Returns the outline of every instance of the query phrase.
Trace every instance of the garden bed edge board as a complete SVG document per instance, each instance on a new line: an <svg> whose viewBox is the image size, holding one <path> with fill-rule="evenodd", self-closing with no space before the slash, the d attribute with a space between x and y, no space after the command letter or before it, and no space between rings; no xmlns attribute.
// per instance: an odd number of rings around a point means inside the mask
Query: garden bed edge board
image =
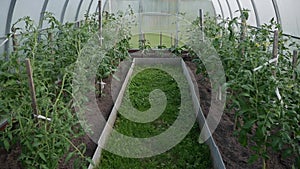
<svg viewBox="0 0 300 169"><path fill-rule="evenodd" d="M206 120L203 114L198 97L195 91L195 86L190 75L190 73L183 59L179 58L134 58L131 67L130 67L116 101L111 113L105 126L98 142L98 146L93 156L92 160L96 166L98 164L101 158L102 148L105 144L110 133L113 128L109 127L114 125L117 116L117 112L122 102L123 96L127 87L127 85L132 74L135 65L152 64L158 64L165 63L177 65L181 65L183 73L186 76L189 86L192 97L192 99L195 110L198 110L198 112L195 112L198 124L200 129L205 130L205 133L208 134L209 138L205 143L209 146L211 156L214 169L224 169L226 168L221 155L218 148L206 123ZM87 169L93 169L94 167L91 163Z"/></svg>

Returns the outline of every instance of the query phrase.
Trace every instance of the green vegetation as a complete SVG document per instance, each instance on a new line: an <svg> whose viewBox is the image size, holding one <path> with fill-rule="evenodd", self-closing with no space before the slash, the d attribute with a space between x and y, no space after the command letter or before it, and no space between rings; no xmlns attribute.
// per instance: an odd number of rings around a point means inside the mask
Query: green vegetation
<svg viewBox="0 0 300 169"><path fill-rule="evenodd" d="M22 151L19 159L23 168L46 168L57 169L60 161L66 163L75 155L74 168L86 167L87 163L91 161L90 158L85 156L86 145L83 143L79 145L74 145L71 141L85 134L80 125L72 106L73 106L72 83L74 64L80 54L82 49L86 44L90 38L97 34L98 30L98 26L97 15L87 16L86 20L82 21L79 27L72 23L62 24L49 13L45 14L44 22L49 23L49 28L41 31L28 16L20 19L14 24L12 29L14 34L21 34L14 39L14 51L8 54L8 60L0 59L0 85L1 87L0 100L1 117L7 117L9 125L0 134L1 141L0 146L5 148L7 151L11 151L13 147L20 146ZM130 36L130 32L123 32L119 43L115 43L108 51L107 55L100 64L98 75L99 80L106 77L111 73L121 60L127 57L127 52ZM51 121L33 118L33 111L31 104L30 92L28 86L28 80L24 59L30 58L32 67L37 101L38 113L48 118L51 118ZM114 27L121 26L119 21L122 17L122 13L115 16L110 14L105 21L103 27ZM20 22L25 22L25 28L22 29L15 26Z"/></svg>
<svg viewBox="0 0 300 169"><path fill-rule="evenodd" d="M248 160L251 162L263 158L263 168L267 168L270 151L281 152L282 157L294 156L297 160L295 166L300 167L300 108L299 95L300 97L299 78L299 61L295 63L291 62L293 55L289 48L299 49L299 44L293 43L291 39L283 36L280 26L272 19L270 23L262 25L260 29L253 28L246 24L248 17L248 13L242 10L242 17L231 20L220 20L217 24L215 18L206 18L204 32L208 39L204 39L204 43L211 43L218 53L223 65L226 74L227 84L229 95L228 106L235 111L235 132L238 137L241 144L245 146L249 144L256 153ZM271 63L263 65L274 57L272 53L274 40L273 29L279 30L278 54L278 59L277 64ZM199 33L198 19L191 28L189 36L192 40L197 41L200 47L203 41L195 38ZM198 64L199 72L207 74L201 59L195 57L194 61ZM281 94L282 100L279 99L276 90ZM263 67L258 70L254 69L260 66ZM195 56L195 53L191 52L191 56Z"/></svg>
<svg viewBox="0 0 300 169"><path fill-rule="evenodd" d="M118 117L115 123L115 130L125 135L140 138L148 138L160 134L170 127L176 119L178 115L181 102L181 94L178 85L172 76L164 71L161 70L154 67L144 69L140 67L136 68L136 70L141 70L143 71L138 71L131 81L127 89L125 95L129 95L132 105L137 109L141 111L147 110L150 108L149 95L150 92L156 89L160 89L165 93L167 100L167 105L162 115L157 119L149 123L138 123L131 121L120 115ZM177 145L170 150L162 154L152 157L139 159L122 157L103 150L100 163L96 168L174 168L212 168L212 163L210 157L209 149L207 145L198 143L199 129L197 124L195 124L187 136ZM179 76L184 76L180 70L173 67L164 65L169 70L174 72ZM190 100L184 103L187 107L193 111L191 98ZM186 83L183 77L181 83L188 89L187 83ZM121 106L120 111L126 111L126 106L125 108Z"/></svg>
<svg viewBox="0 0 300 169"><path fill-rule="evenodd" d="M174 45L175 44L174 42L175 36L174 38L174 34L172 38L171 39L171 35L168 36L164 34L162 34L162 44L160 47L160 35L158 32L157 34L153 33L147 33L143 35L146 41L145 44L147 46L150 48L159 48L163 49L164 48L168 48ZM134 35L130 41L130 44L133 49L137 49L141 48L140 35Z"/></svg>

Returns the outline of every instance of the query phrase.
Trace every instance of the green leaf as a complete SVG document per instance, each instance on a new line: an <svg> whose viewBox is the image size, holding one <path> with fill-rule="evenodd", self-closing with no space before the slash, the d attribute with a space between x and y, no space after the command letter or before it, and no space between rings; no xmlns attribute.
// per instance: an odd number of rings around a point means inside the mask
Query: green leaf
<svg viewBox="0 0 300 169"><path fill-rule="evenodd" d="M4 148L7 150L5 151L9 151L10 145L7 139L5 139L4 142Z"/></svg>
<svg viewBox="0 0 300 169"><path fill-rule="evenodd" d="M47 162L45 155L41 152L38 153L40 157L43 161Z"/></svg>
<svg viewBox="0 0 300 169"><path fill-rule="evenodd" d="M283 158L286 158L292 155L292 150L290 149L288 149L284 151L283 154Z"/></svg>
<svg viewBox="0 0 300 169"><path fill-rule="evenodd" d="M91 165L95 166L95 164L91 158L86 158L86 159Z"/></svg>
<svg viewBox="0 0 300 169"><path fill-rule="evenodd" d="M122 81L114 74L112 74L112 76L115 80L120 81Z"/></svg>
<svg viewBox="0 0 300 169"><path fill-rule="evenodd" d="M258 154L254 154L256 155L251 155L249 159L248 158L248 163L252 164L253 163L258 160L259 156Z"/></svg>
<svg viewBox="0 0 300 169"><path fill-rule="evenodd" d="M248 129L252 127L253 125L257 120L255 120L257 119L246 122L244 126L243 127L244 129Z"/></svg>
<svg viewBox="0 0 300 169"><path fill-rule="evenodd" d="M68 164L67 163L72 157L75 153L76 152L72 152L68 154L65 160L64 164Z"/></svg>

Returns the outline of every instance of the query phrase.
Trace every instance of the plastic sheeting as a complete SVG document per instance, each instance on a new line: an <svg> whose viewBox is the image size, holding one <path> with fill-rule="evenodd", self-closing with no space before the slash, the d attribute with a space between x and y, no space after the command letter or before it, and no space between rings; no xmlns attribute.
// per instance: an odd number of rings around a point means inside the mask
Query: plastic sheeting
<svg viewBox="0 0 300 169"><path fill-rule="evenodd" d="M239 10L244 9L250 9L250 16L248 22L250 25L258 27L263 24L268 22L273 18L283 25L282 26L284 33L300 37L300 16L297 15L300 4L299 0L227 0L102 0L102 8L106 11L114 13L120 10L126 10L129 4L135 13L140 13L137 24L141 26L138 28L139 32L154 31L164 32L180 34L180 29L184 28L180 25L174 24L174 16L178 16L190 21L194 20L198 15L198 10L203 8L204 12L214 16L219 15L224 18L229 18L238 17L240 14ZM43 12L47 11L53 13L56 18L64 23L69 22L76 22L84 19L85 14L90 14L96 12L98 9L98 0L0 0L0 19L1 23L0 30L0 44L5 40L6 35L10 33L12 24L20 18L27 16L34 20L36 25L40 23ZM48 27L47 23L43 23L41 28L46 28ZM23 27L25 23L19 23L17 27ZM0 48L0 53L3 53L3 44Z"/></svg>

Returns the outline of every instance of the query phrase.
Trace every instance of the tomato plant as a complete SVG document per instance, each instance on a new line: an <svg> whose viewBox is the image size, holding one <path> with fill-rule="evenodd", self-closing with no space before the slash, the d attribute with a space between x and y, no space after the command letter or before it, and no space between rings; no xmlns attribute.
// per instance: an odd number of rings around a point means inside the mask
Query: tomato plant
<svg viewBox="0 0 300 169"><path fill-rule="evenodd" d="M219 18L206 18L204 25L204 32L205 36L204 40L199 39L199 31L198 20L195 21L189 30L188 37L195 43L201 47L204 43L210 43L218 53L224 67L230 100L228 102L235 111L235 131L241 144L245 146L250 144L255 153L249 160L250 162L262 157L263 161L262 167L267 169L268 165L269 152L274 151L281 152L283 157L291 156L295 156L297 161L294 165L299 166L300 158L300 132L299 98L298 100L300 90L299 87L299 76L293 79L293 75L297 70L293 69L291 61L292 55L289 47L300 48L297 44L292 42L290 38L282 35L281 27L272 19L269 24L264 24L258 29L247 25L248 14L246 10L241 12L241 17L230 20L222 20ZM278 53L278 59L276 64L272 63L268 63L273 57L272 53L274 38L273 32L275 29L279 30ZM200 59L194 59L198 66L198 72L207 73L203 64Z"/></svg>
<svg viewBox="0 0 300 169"><path fill-rule="evenodd" d="M73 109L72 81L74 64L83 47L91 37L98 32L98 26L97 15L86 16L86 20L82 21L79 27L72 23L61 24L51 13L45 13L45 17L43 22L47 22L49 27L44 30L40 30L29 17L25 17L18 20L12 27L13 33L19 34L14 40L16 45L10 55L9 60L0 60L1 65L0 70L0 81L1 91L0 95L2 112L8 120L9 124L2 133L0 131L1 145L9 152L13 146L19 145L22 150L19 158L22 164L22 167L29 168L35 167L40 168L57 168L60 161L67 162L75 155L75 163L80 165L85 168L87 160L89 163L91 158L84 155L86 148L84 144L74 145L72 140L85 134ZM39 114L51 119L51 121L33 118L33 112L31 106L31 102L24 60L30 58L32 68ZM124 39L112 48L108 56L109 60L107 64L115 66L126 57L130 34L129 29L123 27ZM123 15L118 17L104 22L115 22L116 25L120 19L124 19ZM105 69L102 75L108 75L107 72L111 73L112 67ZM17 27L19 22L24 22L26 26L22 29ZM100 67L100 69L107 65L103 64Z"/></svg>

